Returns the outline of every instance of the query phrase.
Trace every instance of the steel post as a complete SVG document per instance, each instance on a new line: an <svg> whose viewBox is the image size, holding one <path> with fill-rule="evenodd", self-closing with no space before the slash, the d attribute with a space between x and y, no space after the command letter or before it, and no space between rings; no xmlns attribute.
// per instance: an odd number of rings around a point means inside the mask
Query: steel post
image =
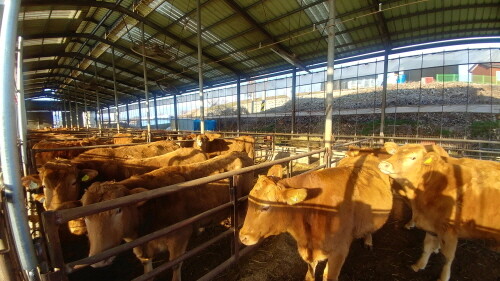
<svg viewBox="0 0 500 281"><path fill-rule="evenodd" d="M386 108L386 102L387 86L388 66L388 62L389 50L386 50L384 56L384 60L383 81L382 99L381 110L381 115L380 130L380 134L379 132L380 137L384 137L385 120ZM383 138L382 140L381 138L381 142L384 142Z"/></svg>
<svg viewBox="0 0 500 281"><path fill-rule="evenodd" d="M142 129L142 118L141 105L141 101L139 96L138 98L138 118L139 116L138 124L140 129Z"/></svg>
<svg viewBox="0 0 500 281"><path fill-rule="evenodd" d="M292 134L296 133L296 85L297 77L296 73L297 68L295 66L293 69L292 75L292 79L291 98L292 115L291 118L291 132Z"/></svg>
<svg viewBox="0 0 500 281"><path fill-rule="evenodd" d="M237 83L237 128L238 136L240 135L241 127L241 78L238 74Z"/></svg>
<svg viewBox="0 0 500 281"><path fill-rule="evenodd" d="M155 126L156 130L160 129L159 128L158 119L157 102L157 94L155 93L153 93L153 98L154 110Z"/></svg>
<svg viewBox="0 0 500 281"><path fill-rule="evenodd" d="M151 135L150 116L148 91L147 68L147 62L145 54L145 50L144 27L144 21L142 24L142 50L144 78L144 86L145 98L146 108L147 128L147 142L151 142Z"/></svg>
<svg viewBox="0 0 500 281"><path fill-rule="evenodd" d="M107 106L108 116L108 126L111 130L111 117L110 108L111 107Z"/></svg>
<svg viewBox="0 0 500 281"><path fill-rule="evenodd" d="M16 74L17 102L17 106L19 141L21 154L21 158L24 176L28 175L28 168L27 145L27 121L25 104L24 93L23 64L23 48L22 50L23 38L18 36L17 47L17 70Z"/></svg>
<svg viewBox="0 0 500 281"><path fill-rule="evenodd" d="M327 73L326 96L325 115L325 127L324 138L326 150L325 155L325 162L328 168L330 166L331 148L333 144L333 95L334 62L335 42L335 0L329 0L329 19L327 29L328 34Z"/></svg>
<svg viewBox="0 0 500 281"><path fill-rule="evenodd" d="M94 79L96 86L95 93L96 91L96 107L97 123L99 134L99 136L102 136L102 127L101 118L100 105L98 89L99 81L98 82L97 67L97 63L98 62L94 61L94 68L95 72Z"/></svg>
<svg viewBox="0 0 500 281"><path fill-rule="evenodd" d="M178 107L177 98L177 94L174 94L174 122L175 130L178 131L179 131L178 122L178 114L177 105Z"/></svg>
<svg viewBox="0 0 500 281"><path fill-rule="evenodd" d="M129 104L127 101L126 106L126 116L127 126L130 127L130 123L129 110Z"/></svg>
<svg viewBox="0 0 500 281"><path fill-rule="evenodd" d="M112 45L111 49L112 53L112 68L113 84L115 103L116 110L115 113L115 119L117 123L116 128L117 128L117 132L120 133L120 122L118 106L118 98L116 80L116 74L114 54L114 48Z"/></svg>
<svg viewBox="0 0 500 281"><path fill-rule="evenodd" d="M203 83L203 75L202 48L202 39L201 34L202 36L201 25L201 9L200 0L197 0L197 30L198 52L198 58L199 80L199 87L200 109L200 130L201 134L204 134L205 128L205 123L204 125L205 120L204 113L204 106Z"/></svg>
<svg viewBox="0 0 500 281"><path fill-rule="evenodd" d="M3 183L4 188L6 217L11 228L16 252L20 262L23 273L27 280L39 280L35 250L31 238L28 223L28 217L26 212L24 190L21 183L21 175L19 170L20 162L16 140L16 120L11 116L15 116L15 110L12 104L15 99L15 87L14 82L15 56L17 25L19 10L21 1L9 0L3 0L3 14L0 32L0 75L1 79L0 86L0 154Z"/></svg>

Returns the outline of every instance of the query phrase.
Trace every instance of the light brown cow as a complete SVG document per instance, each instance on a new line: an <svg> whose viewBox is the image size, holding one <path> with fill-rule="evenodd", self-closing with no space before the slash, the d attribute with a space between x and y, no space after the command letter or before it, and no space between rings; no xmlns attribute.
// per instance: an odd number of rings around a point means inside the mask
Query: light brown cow
<svg viewBox="0 0 500 281"><path fill-rule="evenodd" d="M149 143L131 146L127 146L111 148L97 148L89 150L81 154L76 157L75 161L96 160L96 159L109 160L118 160L146 158L162 155L177 150L179 147L175 142L171 141L157 141Z"/></svg>
<svg viewBox="0 0 500 281"><path fill-rule="evenodd" d="M328 259L328 263L324 273L328 280L337 280L351 243L353 239L365 237L380 228L386 221L392 207L392 195L389 178L375 169L354 167L337 167L314 172L276 181L273 178L261 175L249 195L249 206L243 227L240 232L240 241L246 245L252 245L269 236L287 232L291 234L297 242L298 251L303 260L308 263L308 270L305 279L310 281L314 280L316 267L319 261Z"/></svg>
<svg viewBox="0 0 500 281"><path fill-rule="evenodd" d="M147 201L136 205L124 207L89 216L85 218L89 236L90 246L90 255L94 255L120 244L122 240L130 241L146 234L175 223L220 205L229 201L230 196L227 184L211 183L204 186L179 191L160 198ZM225 170L236 169L251 165L253 161L244 153L234 152L195 164L162 168L143 175L135 176L130 179L115 183L108 182L102 183L94 183L85 193L82 199L83 206L125 196L147 190L139 187L144 187L151 189L195 179L206 176L221 169ZM134 252L137 257L145 266L145 272L152 270L152 260L157 253L169 251L169 260L174 259L184 253L194 226L189 225L160 238L134 248ZM238 188L240 193L247 194L250 188L253 174L249 173L240 177ZM173 280L180 280L180 264L174 269ZM113 258L92 265L96 267L104 266L111 263Z"/></svg>
<svg viewBox="0 0 500 281"><path fill-rule="evenodd" d="M380 170L402 184L412 204L416 226L428 232L424 241L423 253L419 260L411 267L416 271L424 269L432 252L437 252L441 246L441 251L445 258L445 262L439 281L449 281L451 266L455 254L458 238L480 238L493 239L498 244L500 240L500 215L496 201L500 196L500 163L489 161L443 157L435 152L428 152L420 145L404 145L393 156L379 165Z"/></svg>
<svg viewBox="0 0 500 281"><path fill-rule="evenodd" d="M248 156L252 159L254 159L254 150L255 138L251 136L243 136L237 137L233 139L229 139L213 138L213 135L197 135L194 142L193 147L197 148L203 151L212 157L233 151L241 151L246 152Z"/></svg>

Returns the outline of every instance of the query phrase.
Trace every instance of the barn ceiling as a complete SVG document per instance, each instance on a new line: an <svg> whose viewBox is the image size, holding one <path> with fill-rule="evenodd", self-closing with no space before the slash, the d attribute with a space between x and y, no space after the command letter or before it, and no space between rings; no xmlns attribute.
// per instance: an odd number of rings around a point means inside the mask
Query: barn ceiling
<svg viewBox="0 0 500 281"><path fill-rule="evenodd" d="M24 39L23 55L26 98L52 97L72 100L83 104L85 99L94 101L98 94L102 105L114 105L113 63L115 67L116 88L120 105L144 97L143 47L146 51L148 89L160 95L178 94L198 88L198 78L196 0L121 0L105 1L83 0L23 0L19 17L19 33ZM204 84L208 87L234 81L239 77L246 79L294 67L305 69L314 64L326 61L327 37L325 30L328 14L328 1L322 0L201 0L202 55ZM349 1L336 1L336 59L393 48L442 40L500 35L500 13L498 0L353 0Z"/></svg>

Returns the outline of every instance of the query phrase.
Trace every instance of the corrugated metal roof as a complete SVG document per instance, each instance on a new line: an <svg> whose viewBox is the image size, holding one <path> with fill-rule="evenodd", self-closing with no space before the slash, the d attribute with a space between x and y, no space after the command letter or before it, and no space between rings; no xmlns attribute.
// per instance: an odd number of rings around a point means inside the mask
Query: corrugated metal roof
<svg viewBox="0 0 500 281"><path fill-rule="evenodd" d="M97 61L98 88L103 104L113 103L112 60L111 47L114 48L117 84L120 102L134 101L143 96L142 37L142 22L144 24L147 52L149 90L158 90L155 80L181 91L187 91L197 88L198 80L196 1L166 0L147 0L139 1L127 0L105 1L79 0L23 0L19 21L20 34L25 38L24 47L26 84L34 82L53 86L55 90L67 89L71 85L87 85L93 83L94 61ZM247 79L274 71L286 70L293 67L276 53L288 54L304 67L326 60L326 26L328 18L328 1L321 0L202 0L202 32L204 83L209 86L233 80L240 76ZM338 58L398 47L447 39L500 35L500 14L498 0L463 0L449 1L427 0L356 0L350 1L336 1L336 57ZM27 96L43 95L39 88L33 87L26 91ZM71 99L82 101L82 94L76 93ZM63 93L88 91L88 89L77 89Z"/></svg>

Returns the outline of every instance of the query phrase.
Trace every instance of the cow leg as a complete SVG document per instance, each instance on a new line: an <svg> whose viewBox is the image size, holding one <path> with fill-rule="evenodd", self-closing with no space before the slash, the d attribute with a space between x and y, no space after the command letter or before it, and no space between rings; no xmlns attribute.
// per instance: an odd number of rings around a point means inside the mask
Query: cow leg
<svg viewBox="0 0 500 281"><path fill-rule="evenodd" d="M190 237L192 233L192 228L185 228L187 229L182 229L174 233L175 237L171 241L169 247L169 259L172 260L176 258L185 253L188 243ZM182 261L172 268L173 270L173 274L172 281L181 281L181 271Z"/></svg>
<svg viewBox="0 0 500 281"><path fill-rule="evenodd" d="M141 261L143 265L144 269L144 273L147 273L152 271L153 269L153 259L141 259Z"/></svg>
<svg viewBox="0 0 500 281"><path fill-rule="evenodd" d="M415 227L415 222L413 218L413 216L405 225L404 227L409 230Z"/></svg>
<svg viewBox="0 0 500 281"><path fill-rule="evenodd" d="M428 262L430 255L437 249L439 249L439 241L437 237L431 234L427 233L426 234L425 239L424 238L423 252L420 258L416 263L411 266L414 271L416 272L425 268Z"/></svg>
<svg viewBox="0 0 500 281"><path fill-rule="evenodd" d="M336 248L334 252L329 255L327 264L327 268L323 278L324 281L337 281L342 267L348 254L349 250L350 243L339 243L338 247Z"/></svg>
<svg viewBox="0 0 500 281"><path fill-rule="evenodd" d="M305 277L305 281L314 281L315 279L315 273L316 267L318 263L318 261L311 261L313 262L308 262L308 270Z"/></svg>
<svg viewBox="0 0 500 281"><path fill-rule="evenodd" d="M365 248L367 248L371 250L373 249L373 242L371 233L368 233L368 234L364 236L364 244Z"/></svg>
<svg viewBox="0 0 500 281"><path fill-rule="evenodd" d="M438 281L448 281L450 277L451 267L451 265L454 259L457 245L458 241L458 236L450 231L449 231L444 234L444 235L442 239L441 251L442 253L445 257L445 263L442 270L440 278Z"/></svg>

